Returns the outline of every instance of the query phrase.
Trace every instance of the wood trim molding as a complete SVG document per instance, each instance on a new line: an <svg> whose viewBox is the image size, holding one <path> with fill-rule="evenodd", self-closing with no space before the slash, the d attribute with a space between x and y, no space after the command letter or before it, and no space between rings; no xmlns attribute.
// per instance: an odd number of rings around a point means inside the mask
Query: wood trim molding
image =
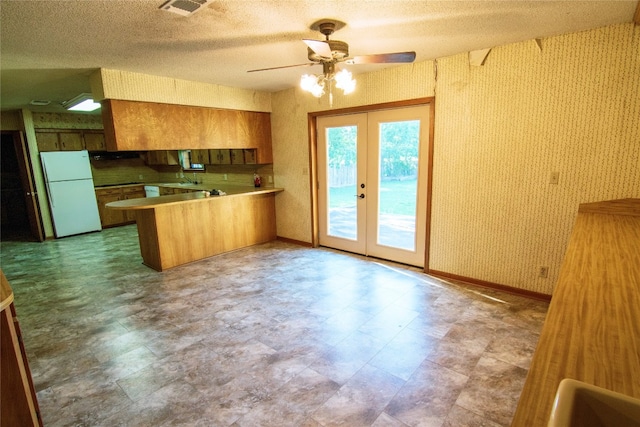
<svg viewBox="0 0 640 427"><path fill-rule="evenodd" d="M276 240L283 242L292 244L305 247L315 247L312 243L300 241L295 239L292 239L280 236L277 236Z"/></svg>
<svg viewBox="0 0 640 427"><path fill-rule="evenodd" d="M309 147L309 178L310 192L312 235L312 247L319 247L319 224L318 201L318 176L317 169L318 165L317 160L317 116L309 114L308 119Z"/></svg>
<svg viewBox="0 0 640 427"><path fill-rule="evenodd" d="M363 112L369 112L378 110L398 108L428 104L434 102L435 97L426 97L422 98L419 98L383 103L358 106L340 109L327 110L308 113L310 117L329 116L347 114L353 114Z"/></svg>
<svg viewBox="0 0 640 427"><path fill-rule="evenodd" d="M471 285L492 289L511 294L529 298L541 301L550 302L552 297L551 295L544 294L523 289L521 289L482 280L440 271L430 269L425 271L425 273L439 278L456 280Z"/></svg>
<svg viewBox="0 0 640 427"><path fill-rule="evenodd" d="M633 22L634 22L636 26L640 25L640 0L637 5L636 10L634 16Z"/></svg>

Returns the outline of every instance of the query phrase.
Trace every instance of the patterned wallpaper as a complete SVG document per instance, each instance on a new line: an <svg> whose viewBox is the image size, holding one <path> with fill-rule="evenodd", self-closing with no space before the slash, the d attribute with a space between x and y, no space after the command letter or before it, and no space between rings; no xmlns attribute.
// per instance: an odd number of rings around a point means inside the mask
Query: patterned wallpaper
<svg viewBox="0 0 640 427"><path fill-rule="evenodd" d="M102 116L99 114L85 114L63 113L44 113L32 112L33 118L34 128L39 129L103 129Z"/></svg>
<svg viewBox="0 0 640 427"><path fill-rule="evenodd" d="M466 54L437 60L437 83L431 61L358 77L359 88L366 88L365 93L348 101L352 106L436 95L433 201L430 268L454 274L547 294L552 294L579 204L591 201L640 196L640 28L626 24L544 39L541 51L533 40L494 48L482 68L469 66ZM307 112L329 108L294 89L273 94L274 169L276 185L287 190L277 198L278 235L302 241L310 241L309 177L302 172L308 164ZM537 278L540 265L549 267L548 279ZM559 184L549 184L551 172L559 172Z"/></svg>
<svg viewBox="0 0 640 427"><path fill-rule="evenodd" d="M438 60L439 78L437 82L431 265L434 269L547 294L552 294L579 203L640 196L640 32L630 24L544 39L540 50L534 40L493 49L483 67L468 67L465 54ZM539 266L549 266L549 278L538 278ZM549 184L551 172L559 172L559 184Z"/></svg>
<svg viewBox="0 0 640 427"><path fill-rule="evenodd" d="M262 92L170 78L116 70L102 69L91 77L92 93L101 95L105 98L165 103L255 111L271 112L271 93Z"/></svg>

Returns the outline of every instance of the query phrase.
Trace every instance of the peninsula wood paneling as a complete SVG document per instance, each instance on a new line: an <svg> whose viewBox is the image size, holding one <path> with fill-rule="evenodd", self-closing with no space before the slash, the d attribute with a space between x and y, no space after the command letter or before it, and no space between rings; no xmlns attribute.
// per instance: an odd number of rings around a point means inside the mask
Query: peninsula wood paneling
<svg viewBox="0 0 640 427"><path fill-rule="evenodd" d="M222 253L253 245L276 240L275 199L276 189L250 194L242 194L205 198L202 194L164 196L160 198L133 200L110 206L115 209L134 211L136 216L141 252L145 265L160 271Z"/></svg>
<svg viewBox="0 0 640 427"><path fill-rule="evenodd" d="M118 100L104 100L102 109L107 148L111 151L144 150L213 149L222 148L254 148L258 150L258 163L272 163L270 113L218 109L202 107Z"/></svg>

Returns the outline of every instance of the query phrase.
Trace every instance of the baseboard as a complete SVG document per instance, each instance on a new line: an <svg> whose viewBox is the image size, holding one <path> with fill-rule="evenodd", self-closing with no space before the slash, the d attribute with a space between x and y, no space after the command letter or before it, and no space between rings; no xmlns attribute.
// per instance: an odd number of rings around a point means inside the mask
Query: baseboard
<svg viewBox="0 0 640 427"><path fill-rule="evenodd" d="M311 247L313 246L312 243L308 242L301 241L284 237L278 236L277 235L276 240L281 241L287 243L298 245L298 246Z"/></svg>
<svg viewBox="0 0 640 427"><path fill-rule="evenodd" d="M541 301L550 302L552 297L551 295L544 294L532 291L512 287L495 283L458 275L430 269L425 271L426 274L445 279L450 279L466 283L472 285L496 290L507 293L525 297Z"/></svg>

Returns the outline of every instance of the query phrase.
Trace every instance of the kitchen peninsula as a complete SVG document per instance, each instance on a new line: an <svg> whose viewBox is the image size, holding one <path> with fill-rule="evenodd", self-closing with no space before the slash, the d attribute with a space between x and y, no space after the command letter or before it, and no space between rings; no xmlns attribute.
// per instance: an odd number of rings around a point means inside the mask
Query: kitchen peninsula
<svg viewBox="0 0 640 427"><path fill-rule="evenodd" d="M107 209L125 210L135 214L143 263L156 270L160 271L222 253L270 241L276 239L275 204L275 195L284 190L277 188L262 188L237 191L230 191L224 196L207 196L204 191L145 198L115 201L106 204Z"/></svg>

